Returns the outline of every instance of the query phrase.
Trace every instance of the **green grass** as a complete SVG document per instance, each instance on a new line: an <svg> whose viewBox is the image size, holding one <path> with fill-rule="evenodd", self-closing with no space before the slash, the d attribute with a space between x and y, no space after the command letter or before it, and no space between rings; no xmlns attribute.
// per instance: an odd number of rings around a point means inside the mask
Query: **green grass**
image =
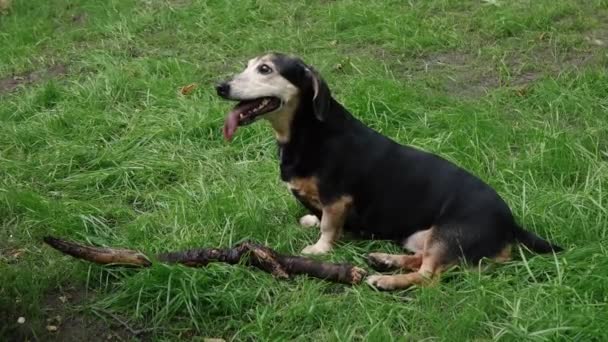
<svg viewBox="0 0 608 342"><path fill-rule="evenodd" d="M154 0L70 1L14 0L9 13L0 16L0 85L6 77L37 72L42 76L0 97L0 339L65 339L76 336L102 340L113 329L134 340L108 312L139 329L154 329L142 337L157 340L221 337L230 340L523 340L608 340L608 133L608 0L465 1L453 0L405 1L287 1ZM151 253L189 247L226 246L244 239L255 239L286 253L297 253L318 236L316 231L299 228L296 219L304 213L279 180L275 146L269 126L260 123L239 131L233 143L223 142L220 129L229 106L214 95L213 82L241 69L246 59L270 50L297 54L319 69L341 102L370 126L399 141L441 154L476 174L496 188L525 226L568 249L554 257L515 253L518 259L489 272L462 271L449 273L441 286L381 294L364 285L349 287L301 277L281 282L264 273L243 267L212 265L202 270L160 265L144 270L105 269L62 256L42 244L41 237L48 234L110 246L127 246ZM363 263L369 251L398 251L398 247L382 242L343 241L326 260ZM46 332L46 319L59 314L64 319L55 336ZM177 89L195 81L201 86L190 96L178 96ZM61 78L46 70L57 64L67 65L67 75ZM26 324L16 324L19 316L26 317ZM56 298L68 296L65 304Z"/></svg>

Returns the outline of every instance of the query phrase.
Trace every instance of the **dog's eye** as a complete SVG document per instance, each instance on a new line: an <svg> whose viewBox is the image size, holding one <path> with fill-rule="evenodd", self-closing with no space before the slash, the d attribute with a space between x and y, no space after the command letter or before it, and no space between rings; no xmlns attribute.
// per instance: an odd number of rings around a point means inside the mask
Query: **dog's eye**
<svg viewBox="0 0 608 342"><path fill-rule="evenodd" d="M258 71L262 74L267 75L265 74L269 74L273 71L272 70L269 66L265 64L261 64L258 68Z"/></svg>

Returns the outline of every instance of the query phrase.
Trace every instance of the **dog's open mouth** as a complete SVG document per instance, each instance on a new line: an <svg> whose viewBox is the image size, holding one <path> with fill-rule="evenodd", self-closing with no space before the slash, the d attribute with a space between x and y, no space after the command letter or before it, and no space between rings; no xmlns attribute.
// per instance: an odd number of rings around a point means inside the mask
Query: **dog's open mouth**
<svg viewBox="0 0 608 342"><path fill-rule="evenodd" d="M238 127L247 125L253 122L262 115L278 109L281 104L281 100L275 97L263 97L258 99L240 101L227 116L225 122L223 132L226 140L231 140Z"/></svg>

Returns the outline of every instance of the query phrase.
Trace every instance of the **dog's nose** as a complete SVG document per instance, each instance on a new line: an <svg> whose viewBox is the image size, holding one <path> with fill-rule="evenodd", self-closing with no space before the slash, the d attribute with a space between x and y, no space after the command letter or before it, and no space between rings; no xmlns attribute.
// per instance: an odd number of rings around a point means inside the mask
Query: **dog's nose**
<svg viewBox="0 0 608 342"><path fill-rule="evenodd" d="M230 85L226 82L222 82L216 86L216 90L218 95L224 97L228 96L230 91Z"/></svg>

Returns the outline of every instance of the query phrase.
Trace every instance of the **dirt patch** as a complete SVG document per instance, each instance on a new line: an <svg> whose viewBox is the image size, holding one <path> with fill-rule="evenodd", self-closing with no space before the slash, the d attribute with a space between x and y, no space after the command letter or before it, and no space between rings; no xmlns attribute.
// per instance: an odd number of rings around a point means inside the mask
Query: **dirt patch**
<svg viewBox="0 0 608 342"><path fill-rule="evenodd" d="M463 72L448 78L443 83L443 90L450 95L467 97L472 98L476 98L485 95L493 89L500 87L501 81L497 74L493 72L489 72L478 74L471 72Z"/></svg>
<svg viewBox="0 0 608 342"><path fill-rule="evenodd" d="M491 90L501 85L501 80L497 72L488 63L484 63L479 56L459 51L449 51L418 57L416 63L418 71L427 74L431 74L437 78L441 89L451 95L470 97L477 97L482 96Z"/></svg>
<svg viewBox="0 0 608 342"><path fill-rule="evenodd" d="M595 28L585 33L584 37L587 42L592 45L599 47L608 48L608 13L603 13L597 17L599 25Z"/></svg>
<svg viewBox="0 0 608 342"><path fill-rule="evenodd" d="M55 64L43 70L33 71L16 75L12 75L4 78L0 78L0 95L12 92L23 86L34 84L56 78L62 77L68 74L68 67L64 64Z"/></svg>
<svg viewBox="0 0 608 342"><path fill-rule="evenodd" d="M450 52L433 55L423 58L421 63L425 66L424 72L431 73L443 80L443 88L449 95L471 97L477 97L482 96L496 88L509 87L521 89L526 87L544 76L554 77L563 72L592 64L598 59L592 48L579 50L557 51L547 44L539 44L536 48L526 52L515 52L500 59L490 60L486 57L480 57L458 52Z"/></svg>
<svg viewBox="0 0 608 342"><path fill-rule="evenodd" d="M342 53L346 56L364 55L381 63L395 78L412 82L425 82L429 88L435 89L450 96L468 98L478 98L498 88L511 88L519 94L526 94L530 85L544 77L556 77L564 72L575 71L581 68L606 64L608 59L608 17L599 26L590 31L578 33L584 42L567 47L555 43L561 41L550 32L541 34L530 44L517 47L503 49L504 55L497 55L490 50L480 49L480 53L452 50L416 55L381 45L363 46L342 48ZM340 49L340 44L336 45Z"/></svg>
<svg viewBox="0 0 608 342"><path fill-rule="evenodd" d="M33 340L46 341L66 341L70 342L91 341L102 341L106 342L117 341L125 341L133 339L134 335L119 322L112 321L111 317L100 318L87 313L80 312L77 308L88 301L86 291L82 288L69 287L48 293L42 300L40 317L30 319L26 317L24 323L19 325L14 329L8 331L8 340L21 341ZM141 334L138 338L145 338Z"/></svg>
<svg viewBox="0 0 608 342"><path fill-rule="evenodd" d="M377 45L371 45L354 47L350 46L341 53L347 56L367 55L384 64L385 68L397 79L418 82L431 75L440 83L439 87L451 94L471 96L479 96L484 94L487 88L493 88L499 84L498 77L487 70L480 70L477 56L464 52L454 50L422 55L413 55L399 52L390 48Z"/></svg>
<svg viewBox="0 0 608 342"><path fill-rule="evenodd" d="M526 72L516 75L515 76L510 84L513 86L522 85L527 85L535 81L541 77L542 73L535 71L529 71L531 72Z"/></svg>
<svg viewBox="0 0 608 342"><path fill-rule="evenodd" d="M458 66L463 67L471 63L475 58L475 57L469 54L457 51L450 51L431 55L426 58L422 58L426 68L430 67L451 66Z"/></svg>
<svg viewBox="0 0 608 342"><path fill-rule="evenodd" d="M601 58L602 48L605 52L604 40L600 38L589 38L590 44L584 47L562 51L557 51L547 43L542 42L530 51L524 51L514 52L501 58L474 55L458 51L450 51L408 58L404 56L397 57L388 53L383 53L383 57L378 55L373 56L386 61L389 68L393 73L395 77L415 81L421 80L429 76L442 91L452 96L475 98L482 96L495 89L502 87L509 87L517 89L525 88L544 76L555 77L561 73L590 65L597 64ZM593 36L600 37L600 33Z"/></svg>
<svg viewBox="0 0 608 342"><path fill-rule="evenodd" d="M354 50L350 49L343 53L347 55L355 55L359 54L371 56L376 60L382 62L395 78L415 82L423 80L429 76L433 76L431 83L435 86L448 93L454 95L473 97L484 95L487 91L500 85L500 79L495 71L490 68L488 64L481 63L478 56L465 52L454 50L414 56L403 53L379 46L370 47L366 46Z"/></svg>

